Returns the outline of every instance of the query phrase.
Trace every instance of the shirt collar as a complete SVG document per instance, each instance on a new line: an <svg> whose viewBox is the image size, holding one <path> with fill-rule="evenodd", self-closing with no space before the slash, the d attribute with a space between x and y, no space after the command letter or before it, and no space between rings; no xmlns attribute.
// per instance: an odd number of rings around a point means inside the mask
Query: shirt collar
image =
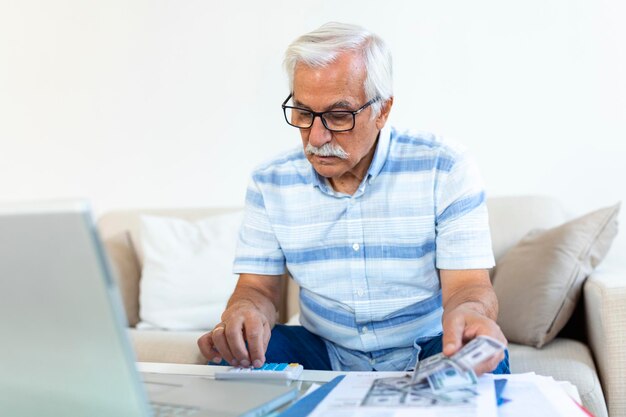
<svg viewBox="0 0 626 417"><path fill-rule="evenodd" d="M387 123L380 131L376 148L375 153L369 168L367 176L368 176L370 181L378 176L384 165L387 159L390 147L391 127Z"/></svg>
<svg viewBox="0 0 626 417"><path fill-rule="evenodd" d="M310 177L311 181L310 181L313 186L313 187L317 187L321 189L321 190L325 190L326 184L325 178L318 174L313 165L309 163L310 167Z"/></svg>

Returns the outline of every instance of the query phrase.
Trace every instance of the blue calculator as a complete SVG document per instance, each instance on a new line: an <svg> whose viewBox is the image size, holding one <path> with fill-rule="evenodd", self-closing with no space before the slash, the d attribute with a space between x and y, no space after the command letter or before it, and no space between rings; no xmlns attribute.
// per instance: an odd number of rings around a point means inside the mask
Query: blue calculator
<svg viewBox="0 0 626 417"><path fill-rule="evenodd" d="M266 363L260 368L250 368L234 367L224 371L215 372L215 379L229 379L249 380L258 379L290 380L297 379L303 371L303 366L297 363Z"/></svg>

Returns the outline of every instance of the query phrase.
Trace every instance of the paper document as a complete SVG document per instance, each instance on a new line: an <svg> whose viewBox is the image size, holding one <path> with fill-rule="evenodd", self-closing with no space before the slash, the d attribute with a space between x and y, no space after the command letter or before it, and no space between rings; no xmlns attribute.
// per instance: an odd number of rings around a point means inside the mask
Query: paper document
<svg viewBox="0 0 626 417"><path fill-rule="evenodd" d="M579 417L587 417L586 413L579 408L573 400L552 377L540 376L532 373L524 374L500 375L490 375L486 377L497 379L507 379L508 382L503 394L507 398L512 400L498 408L499 417L551 417L556 416Z"/></svg>
<svg viewBox="0 0 626 417"><path fill-rule="evenodd" d="M434 395L429 383L411 384L411 376L383 377L375 373L356 373L346 375L343 379L314 410L309 416L316 417L338 417L353 416L376 417L406 416L435 417L469 416L492 417L497 417L494 384L492 378L479 378L471 392L451 391L448 398Z"/></svg>

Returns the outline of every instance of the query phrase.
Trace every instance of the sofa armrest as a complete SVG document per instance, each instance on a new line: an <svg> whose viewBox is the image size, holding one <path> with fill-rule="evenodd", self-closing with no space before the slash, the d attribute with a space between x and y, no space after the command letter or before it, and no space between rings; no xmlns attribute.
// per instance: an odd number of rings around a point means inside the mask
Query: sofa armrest
<svg viewBox="0 0 626 417"><path fill-rule="evenodd" d="M626 273L618 269L600 269L593 273L587 280L584 287L584 295L589 344L592 350L598 369L610 416L626 416L626 398L623 394L626 390Z"/></svg>
<svg viewBox="0 0 626 417"><path fill-rule="evenodd" d="M205 333L204 331L162 331L140 330L129 328L128 330L137 361L142 362L176 363L179 364L206 364L207 360L202 356L197 345L197 339Z"/></svg>

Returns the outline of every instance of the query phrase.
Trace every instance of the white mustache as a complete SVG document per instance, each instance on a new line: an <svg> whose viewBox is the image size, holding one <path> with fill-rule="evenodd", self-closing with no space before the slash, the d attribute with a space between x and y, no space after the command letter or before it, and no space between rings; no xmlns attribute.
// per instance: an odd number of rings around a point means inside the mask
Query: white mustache
<svg viewBox="0 0 626 417"><path fill-rule="evenodd" d="M309 154L325 157L331 156L340 158L341 159L348 159L349 154L343 150L339 145L335 146L328 142L320 147L316 147L311 145L310 143L306 145L305 152Z"/></svg>

